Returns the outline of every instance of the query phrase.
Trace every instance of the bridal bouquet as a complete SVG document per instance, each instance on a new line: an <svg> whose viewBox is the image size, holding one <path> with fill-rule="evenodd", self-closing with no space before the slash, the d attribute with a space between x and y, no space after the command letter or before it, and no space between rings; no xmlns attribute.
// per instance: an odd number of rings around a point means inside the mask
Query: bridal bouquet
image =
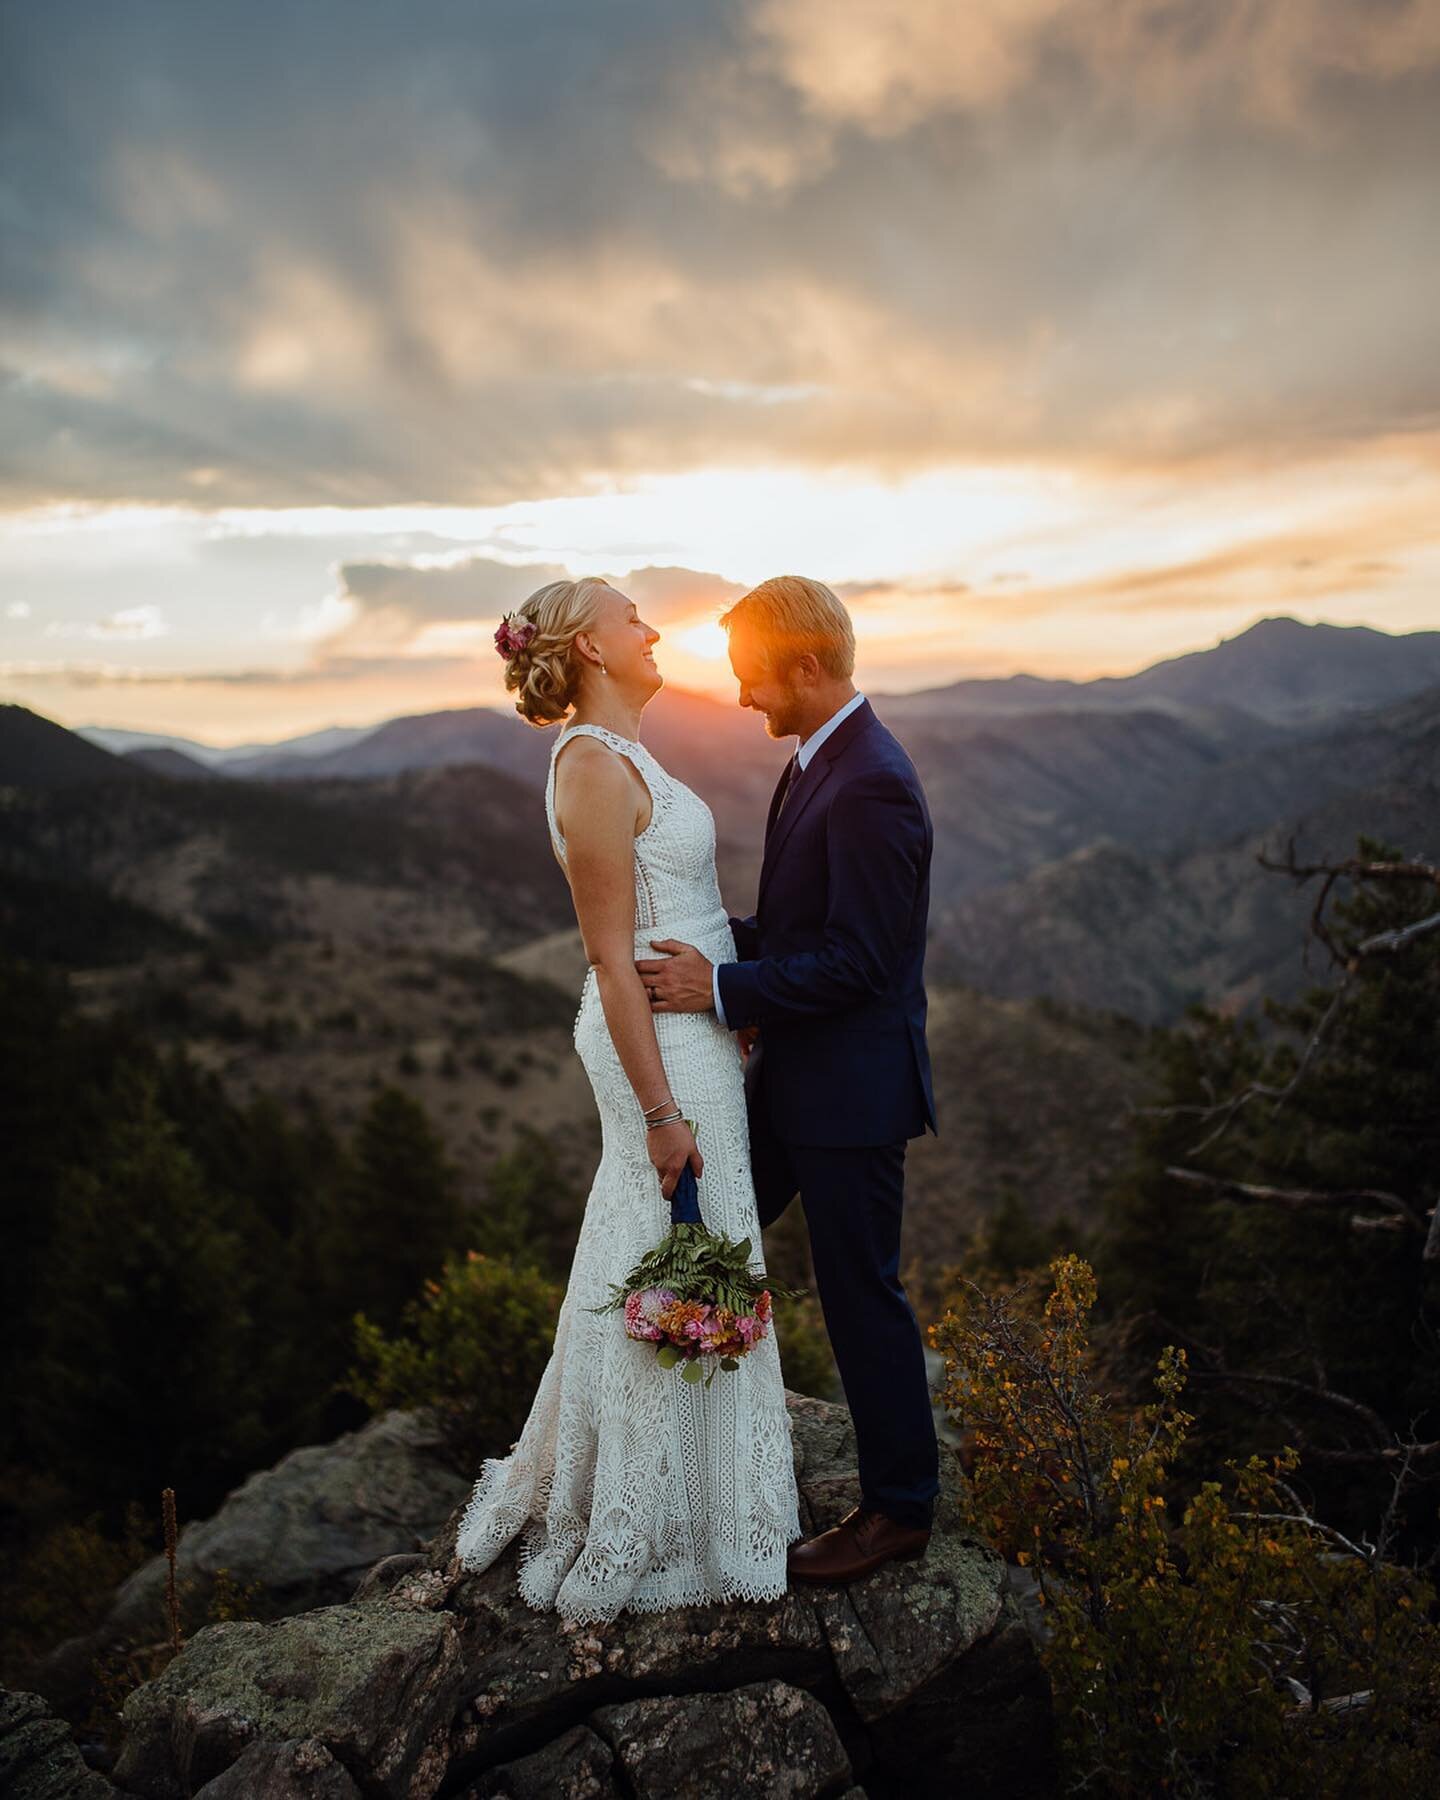
<svg viewBox="0 0 1440 1800"><path fill-rule="evenodd" d="M654 1343L661 1367L678 1367L685 1381L711 1383L717 1370L731 1371L770 1330L772 1299L797 1297L805 1291L776 1284L765 1286L748 1268L752 1245L749 1237L736 1242L708 1230L700 1218L696 1178L687 1164L671 1198L672 1227L664 1239L644 1255L621 1284L613 1284L611 1299L593 1312L623 1311L625 1333L633 1339Z"/></svg>

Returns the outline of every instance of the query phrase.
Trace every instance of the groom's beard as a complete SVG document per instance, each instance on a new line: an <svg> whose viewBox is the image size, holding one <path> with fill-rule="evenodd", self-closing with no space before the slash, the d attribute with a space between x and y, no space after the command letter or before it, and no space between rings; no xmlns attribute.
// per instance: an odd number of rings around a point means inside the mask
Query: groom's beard
<svg viewBox="0 0 1440 1800"><path fill-rule="evenodd" d="M798 708L787 705L783 705L763 715L767 733L772 739L779 740L798 735L801 728L801 722L797 716Z"/></svg>

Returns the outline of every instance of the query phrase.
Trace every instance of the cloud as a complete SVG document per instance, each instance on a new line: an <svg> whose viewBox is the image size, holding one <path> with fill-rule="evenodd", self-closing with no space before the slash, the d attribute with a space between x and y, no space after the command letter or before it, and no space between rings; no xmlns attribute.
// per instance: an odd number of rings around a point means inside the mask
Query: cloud
<svg viewBox="0 0 1440 1800"><path fill-rule="evenodd" d="M653 624L659 626L698 617L713 619L744 591L743 585L714 574L678 567L647 566L615 579L615 584L634 600L644 616Z"/></svg>
<svg viewBox="0 0 1440 1800"><path fill-rule="evenodd" d="M119 610L101 619L93 621L52 621L45 626L44 635L48 637L118 638L149 639L169 635L170 629L157 605L148 604Z"/></svg>
<svg viewBox="0 0 1440 1800"><path fill-rule="evenodd" d="M1440 11L1428 0L1191 0L972 0L962 8L936 0L752 0L745 15L750 64L781 78L812 116L886 137L900 135L933 115L994 109L1028 87L1047 89L1074 104L1070 72L1078 70L1095 108L1174 120L1210 105L1282 129L1310 129L1309 108L1335 80L1382 82L1426 72L1440 62Z"/></svg>
<svg viewBox="0 0 1440 1800"><path fill-rule="evenodd" d="M760 55L801 99L807 111L820 118L858 124L883 136L899 135L932 112L991 103L1021 84L1047 36L1077 5L1076 0L969 0L962 10L942 0L913 0L899 7L882 0L758 0L749 10L748 28Z"/></svg>
<svg viewBox="0 0 1440 1800"><path fill-rule="evenodd" d="M1403 563L1364 555L1369 549L1407 542L1419 552L1440 545L1440 532L1431 509L1418 505L1363 517L1254 534L1207 554L1147 562L1070 582L1038 582L1026 588L1007 588L1001 605L1006 619L1057 617L1069 611L1118 618L1135 612L1206 612L1251 601L1261 608L1311 607L1353 590L1371 597L1379 586L1406 574Z"/></svg>
<svg viewBox="0 0 1440 1800"><path fill-rule="evenodd" d="M956 581L916 582L869 581L838 584L834 590L844 602L877 606L903 606L909 596L916 594L949 599L961 599L975 591L971 584Z"/></svg>
<svg viewBox="0 0 1440 1800"><path fill-rule="evenodd" d="M514 566L476 555L418 564L401 560L343 563L339 570L340 585L334 610L348 614L336 629L320 638L315 647L316 658L325 665L351 657L372 658L417 642L429 624L459 624L468 627L477 646L493 629L496 618L539 585L564 577L564 569L550 565Z"/></svg>
<svg viewBox="0 0 1440 1800"><path fill-rule="evenodd" d="M515 564L480 555L451 552L412 561L399 557L339 564L337 591L320 610L330 628L289 634L310 639L310 660L305 671L283 675L284 680L323 678L331 672L415 672L419 665L444 666L463 663L475 654L488 670L493 630L501 614L518 606L535 589L574 573L560 564ZM743 589L717 575L674 566L647 566L608 579L635 600L645 616L655 625L713 617Z"/></svg>
<svg viewBox="0 0 1440 1800"><path fill-rule="evenodd" d="M28 21L0 112L12 216L0 286L0 502L77 498L256 506L487 503L592 491L645 472L783 464L900 474L943 462L1044 461L1115 468L1258 462L1408 432L1440 436L1440 370L1431 351L1440 282L1433 172L1440 154L1440 9L1430 0L841 0L636 0L622 8L496 0L482 8L256 0L245 12L156 1L57 0Z"/></svg>
<svg viewBox="0 0 1440 1800"><path fill-rule="evenodd" d="M0 677L68 686L246 687L284 689L347 683L371 683L387 677L413 681L427 674L469 670L474 662L469 656L380 656L372 657L336 657L295 669L276 667L166 670L101 662L24 659L0 661Z"/></svg>
<svg viewBox="0 0 1440 1800"><path fill-rule="evenodd" d="M306 643L306 659L297 666L158 668L91 660L14 659L0 662L0 677L47 685L273 688L280 690L393 681L398 691L436 676L479 676L482 687L493 672L492 634L500 612L512 609L538 587L572 573L559 564L513 564L482 556L450 553L412 562L400 558L342 563L337 570L338 588L298 633L292 626L283 636ZM717 575L676 566L646 566L612 578L655 625L713 619L743 588ZM45 636L146 639L169 632L157 607L125 608L98 622L55 621L46 626ZM260 635L282 636L274 613Z"/></svg>
<svg viewBox="0 0 1440 1800"><path fill-rule="evenodd" d="M567 571L558 564L516 565L481 556L463 555L456 557L438 557L421 563L396 560L344 563L340 570L343 595L366 609L394 608L405 612L414 620L455 620L478 614L487 616L510 609L535 588L566 577Z"/></svg>

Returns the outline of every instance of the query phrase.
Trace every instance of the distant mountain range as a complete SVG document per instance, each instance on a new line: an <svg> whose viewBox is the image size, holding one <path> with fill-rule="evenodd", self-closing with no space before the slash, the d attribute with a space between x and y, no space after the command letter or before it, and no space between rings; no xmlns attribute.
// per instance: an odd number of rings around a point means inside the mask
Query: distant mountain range
<svg viewBox="0 0 1440 1800"><path fill-rule="evenodd" d="M906 694L871 696L891 726L1046 712L1151 711L1190 719L1206 736L1227 732L1254 739L1257 726L1281 730L1330 722L1343 713L1382 705L1440 682L1440 630L1393 635L1365 626L1308 625L1288 616L1272 616L1213 647L1157 662L1131 676L1072 681L1026 675L963 681ZM118 755L166 748L243 779L378 775L447 762L479 761L524 777L544 769L551 732L518 731L509 710L475 707L404 716L369 727L332 727L267 744L216 747L179 737L95 725L76 727L76 734ZM723 730L719 715L737 710L699 696L666 693L651 708L646 728L673 753L685 749L680 740ZM755 721L740 720L752 743L725 742L726 753L754 747Z"/></svg>
<svg viewBox="0 0 1440 1800"><path fill-rule="evenodd" d="M1242 1008L1263 993L1288 995L1325 975L1323 952L1307 937L1306 924L1315 889L1257 866L1258 852L1280 860L1291 837L1301 863L1351 855L1362 832L1418 859L1440 860L1440 686L1388 706L1346 717L1330 731L1230 758L1176 780L1168 819L1158 802L1150 819L1142 809L1065 854L1035 863L1020 876L982 891L950 891L931 923L941 967L952 977L1013 998L1044 995L1093 1006L1104 1004L1143 1020L1167 1020L1196 998Z"/></svg>
<svg viewBox="0 0 1440 1800"><path fill-rule="evenodd" d="M21 706L0 705L0 939L9 949L83 966L125 959L146 941L169 948L177 932L196 943L213 937L253 946L288 938L319 938L489 956L574 922L568 894L536 816L535 790L497 771L473 765L418 769L392 778L276 784L220 779L173 779L131 755L116 756Z"/></svg>
<svg viewBox="0 0 1440 1800"><path fill-rule="evenodd" d="M257 756L284 755L299 758L321 755L370 735L377 726L329 727L275 743L217 747L172 735L150 733L121 727L84 726L76 728L79 735L118 755L167 749L183 752L190 759L208 767L222 768L231 763L240 764Z"/></svg>
<svg viewBox="0 0 1440 1800"><path fill-rule="evenodd" d="M1440 682L1440 630L1395 635L1364 626L1340 627L1326 623L1308 624L1284 615L1267 617L1213 647L1162 660L1128 677L1101 677L1085 682L1049 680L1021 674L1009 678L965 681L906 695L888 703L895 717L1065 710L1166 710L1181 714L1196 712L1211 719L1249 715L1277 726L1322 725L1341 713L1379 706Z"/></svg>
<svg viewBox="0 0 1440 1800"><path fill-rule="evenodd" d="M1360 830L1383 836L1415 854L1440 852L1440 630L1403 635L1269 618L1211 649L1167 660L1129 677L1074 683L1019 676L872 699L920 768L937 827L931 930L935 972L1002 996L1045 994L1150 1020L1171 1017L1192 997L1241 1006L1261 991L1290 992L1300 981L1307 899L1254 865L1255 848L1295 832L1310 852L1349 853ZM0 784L24 793L32 840L64 851L80 874L103 806L65 798L69 790L144 789L143 814L168 817L193 860L199 835L240 887L253 888L252 860L268 806L289 820L280 838L293 850L302 817L346 818L358 842L377 849L407 815L469 838L476 855L464 876L467 914L496 908L510 938L519 921L505 894L509 870L534 870L537 932L567 923L568 900L548 852L538 792L553 736L486 707L456 709L229 750L92 726L73 732L13 705L0 709ZM646 713L645 739L663 763L706 798L716 814L723 888L734 906L747 906L755 888L765 804L788 747L769 740L756 716L702 696L666 690ZM89 863L125 873L124 834ZM454 791L438 814L425 797L447 771ZM442 868L445 847L437 838L420 862ZM123 893L149 905L132 866ZM233 818L218 792L249 796ZM0 855L19 817L13 805L0 835ZM331 843L333 829L315 824L313 844ZM441 899L433 889L415 900L433 911ZM91 821L77 839L73 816Z"/></svg>

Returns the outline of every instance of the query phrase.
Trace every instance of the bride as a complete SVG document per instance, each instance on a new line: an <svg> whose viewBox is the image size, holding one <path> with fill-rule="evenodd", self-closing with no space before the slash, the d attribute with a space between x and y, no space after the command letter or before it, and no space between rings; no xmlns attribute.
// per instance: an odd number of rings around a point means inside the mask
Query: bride
<svg viewBox="0 0 1440 1800"><path fill-rule="evenodd" d="M534 592L495 634L518 713L536 727L569 719L553 745L545 806L554 853L566 873L589 962L573 1036L601 1115L602 1147L548 1361L520 1436L507 1457L486 1459L460 1522L455 1553L463 1569L483 1571L519 1532L519 1592L529 1604L581 1622L709 1602L774 1599L786 1591L786 1545L800 1536L789 1422L773 1328L733 1370L693 1385L658 1363L652 1345L627 1338L619 1314L591 1312L670 1227L668 1198L687 1162L697 1175L703 1220L710 1229L755 1245L750 1267L763 1274L738 1042L712 1013L653 1013L635 962L657 940L684 939L717 963L735 959L735 944L716 880L711 810L637 741L644 708L663 684L651 650L660 636L621 592L598 578L554 582Z"/></svg>

